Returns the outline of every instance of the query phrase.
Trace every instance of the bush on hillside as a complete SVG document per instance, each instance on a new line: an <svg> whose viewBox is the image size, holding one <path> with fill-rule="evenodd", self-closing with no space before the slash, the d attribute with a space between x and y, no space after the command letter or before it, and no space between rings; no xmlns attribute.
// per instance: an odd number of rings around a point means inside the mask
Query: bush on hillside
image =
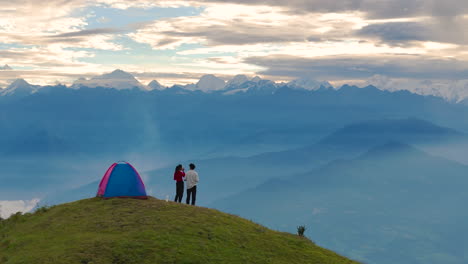
<svg viewBox="0 0 468 264"><path fill-rule="evenodd" d="M302 237L304 236L304 231L305 233L306 227L303 225L297 227L297 231L298 235Z"/></svg>
<svg viewBox="0 0 468 264"><path fill-rule="evenodd" d="M44 206L38 207L36 210L37 213L43 213L47 212L50 208L49 206L45 205Z"/></svg>

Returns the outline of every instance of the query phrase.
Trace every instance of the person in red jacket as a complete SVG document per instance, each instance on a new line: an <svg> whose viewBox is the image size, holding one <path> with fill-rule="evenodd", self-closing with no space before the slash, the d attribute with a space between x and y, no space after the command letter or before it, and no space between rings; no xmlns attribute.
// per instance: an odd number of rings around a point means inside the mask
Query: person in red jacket
<svg viewBox="0 0 468 264"><path fill-rule="evenodd" d="M184 180L185 174L183 166L180 163L175 169L174 175L174 179L176 182L176 195L174 201L177 202L181 203L184 191Z"/></svg>

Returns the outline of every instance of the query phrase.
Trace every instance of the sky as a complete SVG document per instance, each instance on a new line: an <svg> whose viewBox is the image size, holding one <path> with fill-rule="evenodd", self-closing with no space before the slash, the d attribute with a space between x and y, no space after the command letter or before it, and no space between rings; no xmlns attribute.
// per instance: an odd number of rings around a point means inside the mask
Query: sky
<svg viewBox="0 0 468 264"><path fill-rule="evenodd" d="M159 1L137 0L50 0L46 1L24 0L0 0L0 66L7 64L14 70L0 70L0 87L4 87L15 78L23 78L34 84L70 83L81 77L89 77L119 69L132 73L144 84L154 79L165 85L193 83L203 74L213 74L226 80L237 74L256 75L275 81L285 81L304 77L330 82L334 85L368 83L391 87L398 86L426 86L430 89L468 89L468 37L465 25L468 24L468 0L291 0L232 0L223 1L209 0Z"/></svg>

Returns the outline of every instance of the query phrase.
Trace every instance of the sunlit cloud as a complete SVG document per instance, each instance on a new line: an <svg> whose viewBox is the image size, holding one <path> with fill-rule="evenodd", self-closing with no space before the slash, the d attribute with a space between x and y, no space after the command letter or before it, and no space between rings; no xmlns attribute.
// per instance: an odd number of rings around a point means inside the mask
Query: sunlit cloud
<svg viewBox="0 0 468 264"><path fill-rule="evenodd" d="M157 49L174 49L184 44L193 43L203 44L208 47L227 45L253 45L261 43L280 43L286 46L291 43L342 38L347 38L354 28L366 25L357 14L341 14L341 18L319 14L290 15L285 13L283 9L264 6L248 7L237 5L223 5L207 7L200 16L182 17L156 21L128 35L139 42L146 43Z"/></svg>

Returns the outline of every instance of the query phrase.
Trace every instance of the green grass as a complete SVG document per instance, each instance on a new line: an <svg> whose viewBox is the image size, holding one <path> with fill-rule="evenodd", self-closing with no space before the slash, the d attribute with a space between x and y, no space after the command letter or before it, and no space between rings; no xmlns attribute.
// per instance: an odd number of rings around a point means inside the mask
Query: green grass
<svg viewBox="0 0 468 264"><path fill-rule="evenodd" d="M94 198L42 209L33 214L16 215L0 222L0 263L23 263L27 264L42 263L52 264L57 263L76 264L121 264L210 263L289 263L306 263L327 264L356 263L333 252L319 247L309 240L292 234L273 231L245 219L210 209L167 202L153 198L147 200L125 199L112 199L106 200Z"/></svg>

